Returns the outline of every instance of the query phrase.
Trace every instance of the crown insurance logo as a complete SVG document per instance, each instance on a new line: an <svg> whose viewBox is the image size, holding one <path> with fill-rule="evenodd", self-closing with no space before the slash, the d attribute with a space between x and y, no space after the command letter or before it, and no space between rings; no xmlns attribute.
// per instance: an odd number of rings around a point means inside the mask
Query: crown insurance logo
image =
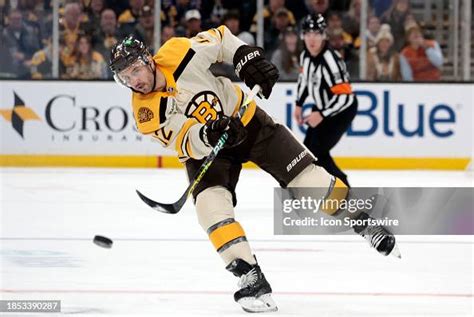
<svg viewBox="0 0 474 317"><path fill-rule="evenodd" d="M11 122L13 128L23 139L24 137L23 133L25 121L32 120L37 120L42 121L39 117L31 108L27 107L22 99L14 92L14 104L13 109L0 109L0 114L7 122Z"/></svg>

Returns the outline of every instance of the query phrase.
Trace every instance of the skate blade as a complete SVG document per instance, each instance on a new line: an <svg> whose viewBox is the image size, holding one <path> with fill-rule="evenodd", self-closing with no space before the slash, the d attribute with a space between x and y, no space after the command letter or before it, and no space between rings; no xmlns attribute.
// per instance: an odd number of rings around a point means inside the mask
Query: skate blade
<svg viewBox="0 0 474 317"><path fill-rule="evenodd" d="M241 306L243 310L249 313L257 313L274 312L278 310L278 308L272 298L270 294L264 294L257 298L253 297L249 297L241 298L238 302Z"/></svg>
<svg viewBox="0 0 474 317"><path fill-rule="evenodd" d="M390 255L391 255L400 259L401 259L401 254L400 252L397 244L395 244L391 252L390 251Z"/></svg>

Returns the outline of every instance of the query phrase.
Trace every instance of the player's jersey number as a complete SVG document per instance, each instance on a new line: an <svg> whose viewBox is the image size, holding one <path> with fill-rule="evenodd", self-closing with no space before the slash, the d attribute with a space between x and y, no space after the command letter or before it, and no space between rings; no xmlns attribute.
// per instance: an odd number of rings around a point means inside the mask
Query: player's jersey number
<svg viewBox="0 0 474 317"><path fill-rule="evenodd" d="M160 141L164 146L168 146L173 134L173 131L170 129L169 128L167 132L165 127L162 127L162 128L154 132L154 137Z"/></svg>

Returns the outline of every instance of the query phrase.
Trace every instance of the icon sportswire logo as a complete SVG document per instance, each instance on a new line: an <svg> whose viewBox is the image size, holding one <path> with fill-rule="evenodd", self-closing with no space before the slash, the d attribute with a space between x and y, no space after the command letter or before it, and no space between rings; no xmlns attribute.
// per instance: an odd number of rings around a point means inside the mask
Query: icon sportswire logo
<svg viewBox="0 0 474 317"><path fill-rule="evenodd" d="M11 122L13 129L23 138L24 125L25 121L32 120L41 120L39 116L32 109L25 105L24 101L14 92L14 105L12 109L0 109L0 114L7 122Z"/></svg>

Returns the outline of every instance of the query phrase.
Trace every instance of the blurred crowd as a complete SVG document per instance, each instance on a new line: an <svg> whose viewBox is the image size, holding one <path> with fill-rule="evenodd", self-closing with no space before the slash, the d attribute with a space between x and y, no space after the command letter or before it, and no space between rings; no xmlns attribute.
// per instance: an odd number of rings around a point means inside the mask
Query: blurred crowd
<svg viewBox="0 0 474 317"><path fill-rule="evenodd" d="M299 73L299 56L303 48L299 30L300 22L308 13L322 13L327 21L327 41L344 59L352 79L359 79L361 39L367 38L367 79L389 81L425 81L440 80L443 57L439 43L427 37L412 13L409 0L369 0L367 32L360 35L361 0L266 0L263 14L264 20L264 46L267 56L280 70L282 80L296 80ZM61 0L59 12L59 77L63 79L108 79L113 77L107 67L111 47L128 34L133 34L146 43L153 53L154 29L154 0ZM0 77L7 78L34 79L52 78L52 0L0 0ZM224 24L243 41L250 45L256 45L257 20L255 0L162 0L161 17L161 44L174 36L194 37L200 31ZM216 75L226 75L236 79L231 65L215 65L212 70Z"/></svg>

